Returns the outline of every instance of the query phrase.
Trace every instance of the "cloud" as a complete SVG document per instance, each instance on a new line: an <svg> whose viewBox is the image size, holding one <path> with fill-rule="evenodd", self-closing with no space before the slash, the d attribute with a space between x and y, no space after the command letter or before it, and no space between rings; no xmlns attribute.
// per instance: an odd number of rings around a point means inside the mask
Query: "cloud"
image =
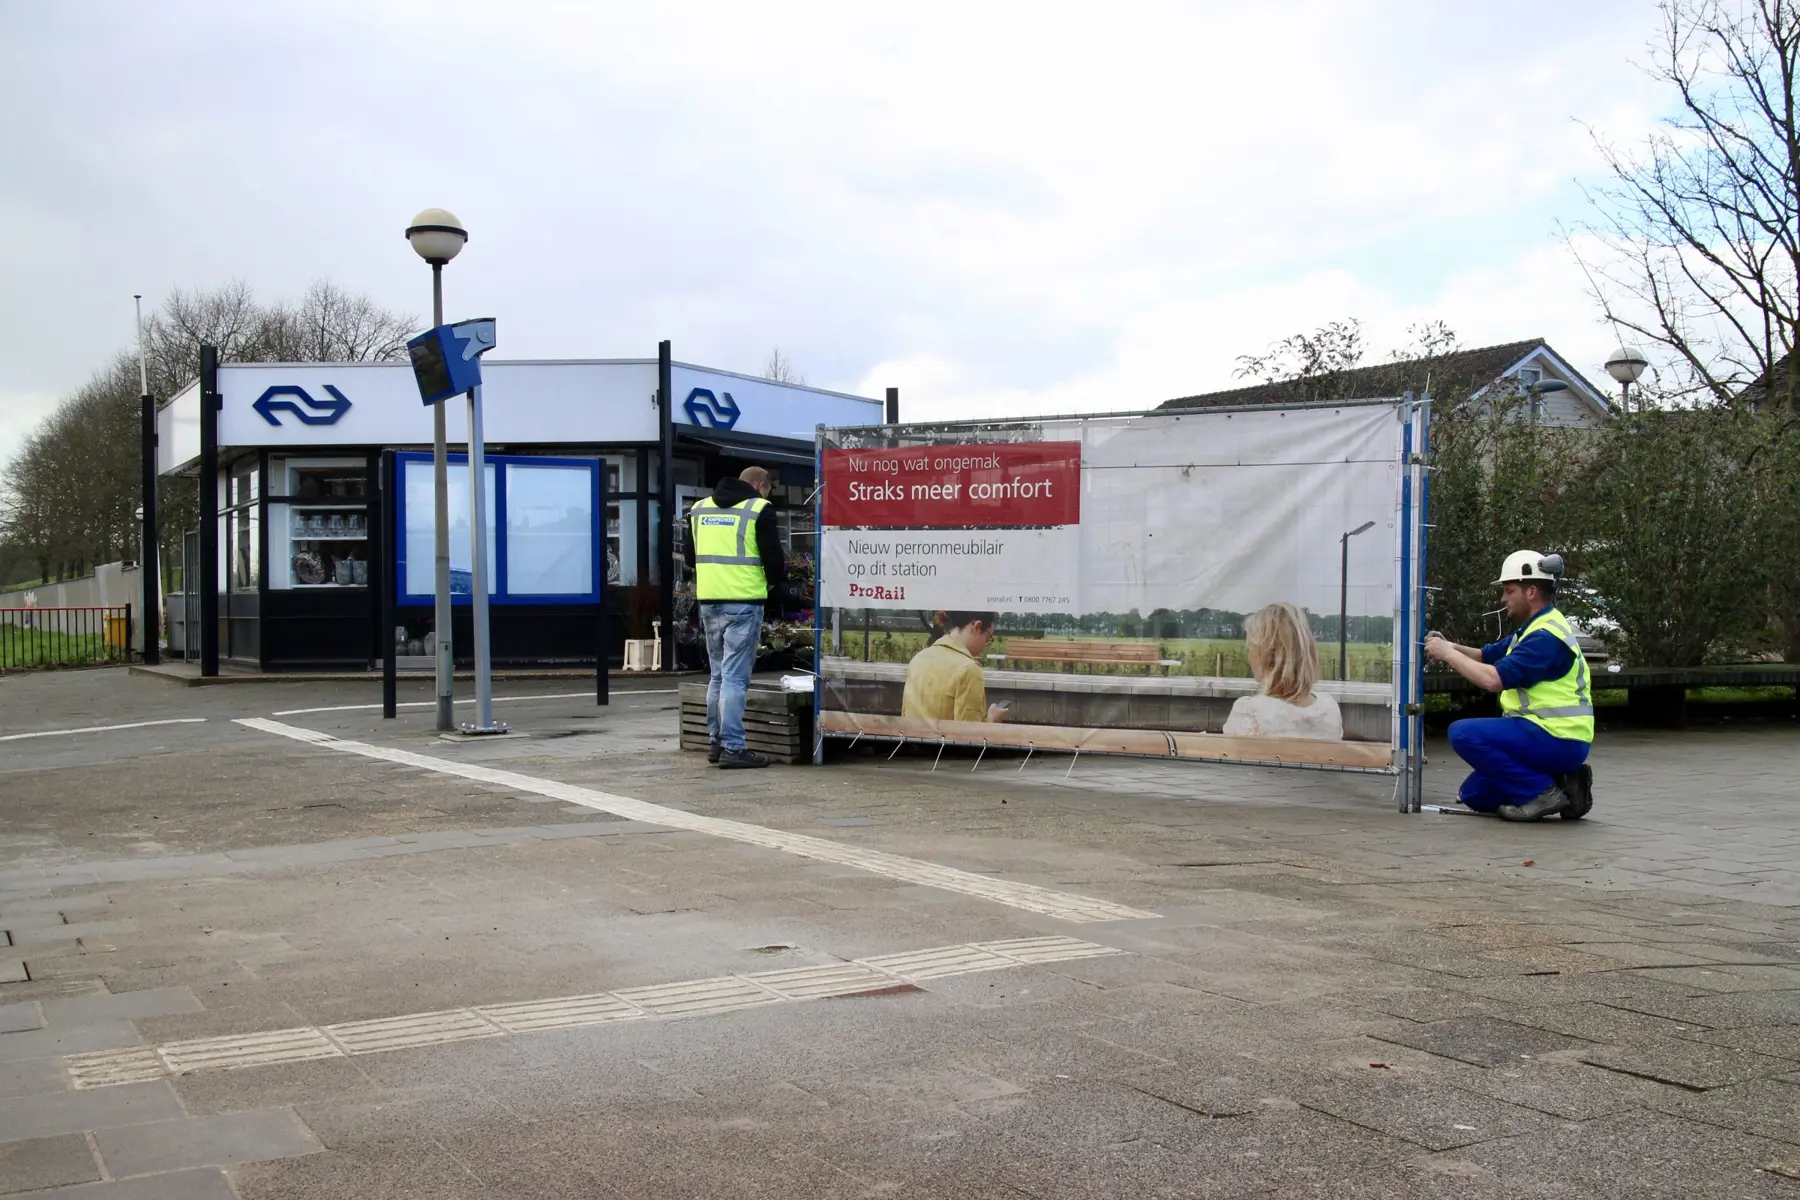
<svg viewBox="0 0 1800 1200"><path fill-rule="evenodd" d="M1581 203L1568 181L1596 168L1579 116L1630 134L1645 127L1655 100L1625 60L1655 16L1633 0L1571 6L1524 0L1501 11L1422 0L1288 0L1257 5L1207 3L834 5L351 2L133 5L36 6L10 16L0 84L33 119L0 127L0 215L10 227L0 269L32 284L0 298L0 409L14 430L129 342L129 295L245 279L271 300L324 275L414 315L425 310L426 276L399 233L417 208L447 204L469 224L473 240L446 276L450 311L496 314L508 357L644 355L667 336L682 359L754 371L779 344L815 385L867 389L895 381L920 403L977 411L1035 405L1116 408L1230 383L1234 357L1319 321L1360 314L1382 344L1413 315L1446 317L1472 342L1544 334L1575 358L1591 318L1555 246L1555 219Z"/></svg>

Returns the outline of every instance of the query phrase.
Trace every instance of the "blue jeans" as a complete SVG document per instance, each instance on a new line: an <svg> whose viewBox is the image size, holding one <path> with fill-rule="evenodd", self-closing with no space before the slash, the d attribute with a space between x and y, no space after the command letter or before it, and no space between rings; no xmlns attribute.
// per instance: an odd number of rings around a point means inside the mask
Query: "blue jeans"
<svg viewBox="0 0 1800 1200"><path fill-rule="evenodd" d="M1517 717L1462 719L1449 725L1450 746L1474 769L1460 787L1459 796L1464 806L1489 814L1502 805L1519 805L1536 798L1554 785L1554 776L1575 772L1587 759L1591 743L1555 737L1530 720Z"/></svg>
<svg viewBox="0 0 1800 1200"><path fill-rule="evenodd" d="M710 738L730 751L743 750L745 745L743 722L746 690L750 680L760 639L764 607L761 601L747 602L713 602L700 604L701 616L709 660L710 672L707 700L707 719Z"/></svg>

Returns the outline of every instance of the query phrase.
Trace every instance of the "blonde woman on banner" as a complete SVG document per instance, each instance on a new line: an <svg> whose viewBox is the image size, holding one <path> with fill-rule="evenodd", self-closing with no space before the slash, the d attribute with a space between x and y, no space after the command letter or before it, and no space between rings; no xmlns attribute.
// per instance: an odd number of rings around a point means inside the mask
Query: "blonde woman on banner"
<svg viewBox="0 0 1800 1200"><path fill-rule="evenodd" d="M1320 677L1319 654L1305 614L1294 604L1282 602L1268 605L1246 619L1245 634L1251 671L1259 690L1236 701L1222 731L1227 735L1302 738L1338 741L1343 739L1342 715L1333 696L1314 691Z"/></svg>

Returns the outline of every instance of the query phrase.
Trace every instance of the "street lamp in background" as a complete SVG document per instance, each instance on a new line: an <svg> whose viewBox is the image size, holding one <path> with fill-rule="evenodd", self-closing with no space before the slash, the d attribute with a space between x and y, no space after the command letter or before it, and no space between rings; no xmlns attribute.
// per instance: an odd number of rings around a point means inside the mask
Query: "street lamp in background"
<svg viewBox="0 0 1800 1200"><path fill-rule="evenodd" d="M1622 390L1621 408L1629 407L1631 387L1650 365L1642 351L1634 347L1620 346L1609 358L1605 364L1605 368L1609 375L1621 384Z"/></svg>
<svg viewBox="0 0 1800 1200"><path fill-rule="evenodd" d="M1347 680L1347 600L1348 540L1373 528L1374 521L1367 521L1355 529L1344 532L1341 536L1340 615L1340 649L1339 680Z"/></svg>
<svg viewBox="0 0 1800 1200"><path fill-rule="evenodd" d="M443 404L433 405L434 421L435 606L434 635L436 654L436 727L440 732L453 730L454 666L452 632L446 418ZM405 234L416 253L431 265L433 282L433 329L443 325L441 269L461 251L469 236L453 213L441 208L427 208L416 215ZM384 632L387 656L395 653L393 629Z"/></svg>

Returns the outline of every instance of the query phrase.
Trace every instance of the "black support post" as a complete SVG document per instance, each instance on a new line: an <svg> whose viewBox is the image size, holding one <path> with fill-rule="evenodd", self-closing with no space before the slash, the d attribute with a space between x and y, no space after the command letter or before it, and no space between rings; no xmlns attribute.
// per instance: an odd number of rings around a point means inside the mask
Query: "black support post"
<svg viewBox="0 0 1800 1200"><path fill-rule="evenodd" d="M596 675L596 706L609 705L608 618L609 584L607 578L605 534L609 499L607 488L607 464L604 458L598 463L599 491L596 518L600 526L598 573L600 582L598 609L596 623L597 648Z"/></svg>
<svg viewBox="0 0 1800 1200"><path fill-rule="evenodd" d="M218 352L216 347L208 345L200 347L199 399L200 403L200 457L198 487L198 526L200 557L198 585L200 589L200 672L203 677L216 677L219 672L219 435ZM184 591L193 586L184 579Z"/></svg>
<svg viewBox="0 0 1800 1200"><path fill-rule="evenodd" d="M377 503L374 508L375 518L370 524L372 568L376 570L380 588L380 625L377 642L382 657L382 711L384 719L394 719L397 709L397 657L399 648L396 640L398 580L396 534L394 528L396 468L395 451L383 450L380 457Z"/></svg>
<svg viewBox="0 0 1800 1200"><path fill-rule="evenodd" d="M142 662L148 665L160 664L160 613L161 607L156 414L157 407L154 395L146 391L141 397L141 470L142 544L139 567L143 637Z"/></svg>
<svg viewBox="0 0 1800 1200"><path fill-rule="evenodd" d="M658 577L661 585L662 658L664 670L675 670L675 592L677 584L674 567L673 538L675 523L674 445L671 342L663 339L658 345L658 401L660 462L656 535Z"/></svg>
<svg viewBox="0 0 1800 1200"><path fill-rule="evenodd" d="M885 423L891 425L898 424L900 420L899 413L899 389L895 387L887 387L885 394Z"/></svg>

